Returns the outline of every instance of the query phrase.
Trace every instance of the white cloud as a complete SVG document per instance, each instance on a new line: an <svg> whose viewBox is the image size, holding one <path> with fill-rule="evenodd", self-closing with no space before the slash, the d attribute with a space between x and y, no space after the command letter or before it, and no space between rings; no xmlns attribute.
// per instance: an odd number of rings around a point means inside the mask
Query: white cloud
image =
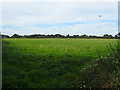
<svg viewBox="0 0 120 90"><path fill-rule="evenodd" d="M57 33L65 35L68 34L72 35L76 34L83 35L81 34L93 35L97 35L110 34L115 35L117 32L117 25L106 22L105 23L101 23L87 24L76 24L72 26L56 26L44 28L33 27L19 28L15 30L13 29L7 29L3 31L6 32L7 32L11 35L15 33L22 34L20 35L29 34L57 34Z"/></svg>
<svg viewBox="0 0 120 90"><path fill-rule="evenodd" d="M106 33L114 34L117 32L112 30L115 29L115 31L117 26L115 26L117 23L117 3L4 3L3 6L3 25L10 26L21 27L23 28L16 28L12 29L10 28L4 29L4 32L9 34L18 33L22 34L35 33L56 33L69 34L67 33L74 34L81 33L96 34L100 35ZM47 27L43 29L43 28L33 26L36 24L57 24L59 25L55 26ZM71 26L69 25L65 26L61 26L58 24L64 24L65 23L73 23L73 25ZM76 21L78 23L85 23L83 24L79 24L75 25ZM100 15L102 15L102 17L97 17ZM108 22L103 22L106 21Z"/></svg>

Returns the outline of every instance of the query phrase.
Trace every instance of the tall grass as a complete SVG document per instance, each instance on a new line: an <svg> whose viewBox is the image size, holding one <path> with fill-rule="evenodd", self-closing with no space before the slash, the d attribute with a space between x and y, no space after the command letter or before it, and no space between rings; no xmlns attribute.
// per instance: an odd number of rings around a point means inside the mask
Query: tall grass
<svg viewBox="0 0 120 90"><path fill-rule="evenodd" d="M110 43L113 49L116 43L116 40L107 39L109 40L96 39L92 40L93 39L4 39L3 42L3 87L6 88L6 87L13 88L69 88L74 87L72 88L79 87L77 88L84 87L103 87L106 82L109 78L110 72L114 70L114 67L110 67L114 65L114 63L109 63L115 58L107 57L106 59L103 57L110 55L110 53L106 46ZM100 56L99 60L97 60L98 56ZM96 50L98 50L98 53L96 53ZM103 58L101 58L102 55Z"/></svg>

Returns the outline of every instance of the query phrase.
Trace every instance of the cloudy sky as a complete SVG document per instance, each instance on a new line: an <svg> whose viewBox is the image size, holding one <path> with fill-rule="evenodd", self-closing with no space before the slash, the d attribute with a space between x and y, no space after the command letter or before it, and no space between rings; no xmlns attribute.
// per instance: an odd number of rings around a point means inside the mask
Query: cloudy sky
<svg viewBox="0 0 120 90"><path fill-rule="evenodd" d="M0 23L2 26L2 33L10 35L12 35L15 33L22 35L27 34L62 34L66 35L68 34L72 35L76 34L80 35L84 34L91 35L97 35L110 34L115 35L118 31L117 27L118 27L117 23L118 11L118 7L117 2L25 2L11 2L7 3L2 3L2 12L0 12L1 13L0 16L2 15L2 22L0 22Z"/></svg>

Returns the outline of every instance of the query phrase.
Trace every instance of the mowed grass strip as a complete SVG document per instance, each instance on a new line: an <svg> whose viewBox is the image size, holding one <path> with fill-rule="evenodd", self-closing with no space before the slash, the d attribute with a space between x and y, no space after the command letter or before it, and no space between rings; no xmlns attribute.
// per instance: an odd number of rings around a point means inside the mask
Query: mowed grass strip
<svg viewBox="0 0 120 90"><path fill-rule="evenodd" d="M79 74L82 68L88 65L92 62L96 60L100 56L107 56L111 53L110 52L107 47L108 44L111 44L114 48L116 44L116 39L3 39L3 87L35 87L37 88L42 87L40 88L48 87L52 88L59 87L57 88L64 87L71 87L78 86L73 84L79 84L75 79L79 77L78 73Z"/></svg>

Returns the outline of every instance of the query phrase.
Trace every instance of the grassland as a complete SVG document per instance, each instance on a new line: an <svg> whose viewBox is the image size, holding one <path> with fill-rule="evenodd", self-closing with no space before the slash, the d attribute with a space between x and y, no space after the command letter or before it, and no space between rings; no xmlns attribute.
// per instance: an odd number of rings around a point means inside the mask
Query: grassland
<svg viewBox="0 0 120 90"><path fill-rule="evenodd" d="M80 74L82 69L96 60L100 57L105 57L109 56L111 51L108 47L109 43L114 49L116 44L116 40L114 39L3 39L3 66L3 87L15 87L44 88L48 87L52 88L73 87L79 87L81 83L77 80L79 79L82 83L82 80L79 74Z"/></svg>

